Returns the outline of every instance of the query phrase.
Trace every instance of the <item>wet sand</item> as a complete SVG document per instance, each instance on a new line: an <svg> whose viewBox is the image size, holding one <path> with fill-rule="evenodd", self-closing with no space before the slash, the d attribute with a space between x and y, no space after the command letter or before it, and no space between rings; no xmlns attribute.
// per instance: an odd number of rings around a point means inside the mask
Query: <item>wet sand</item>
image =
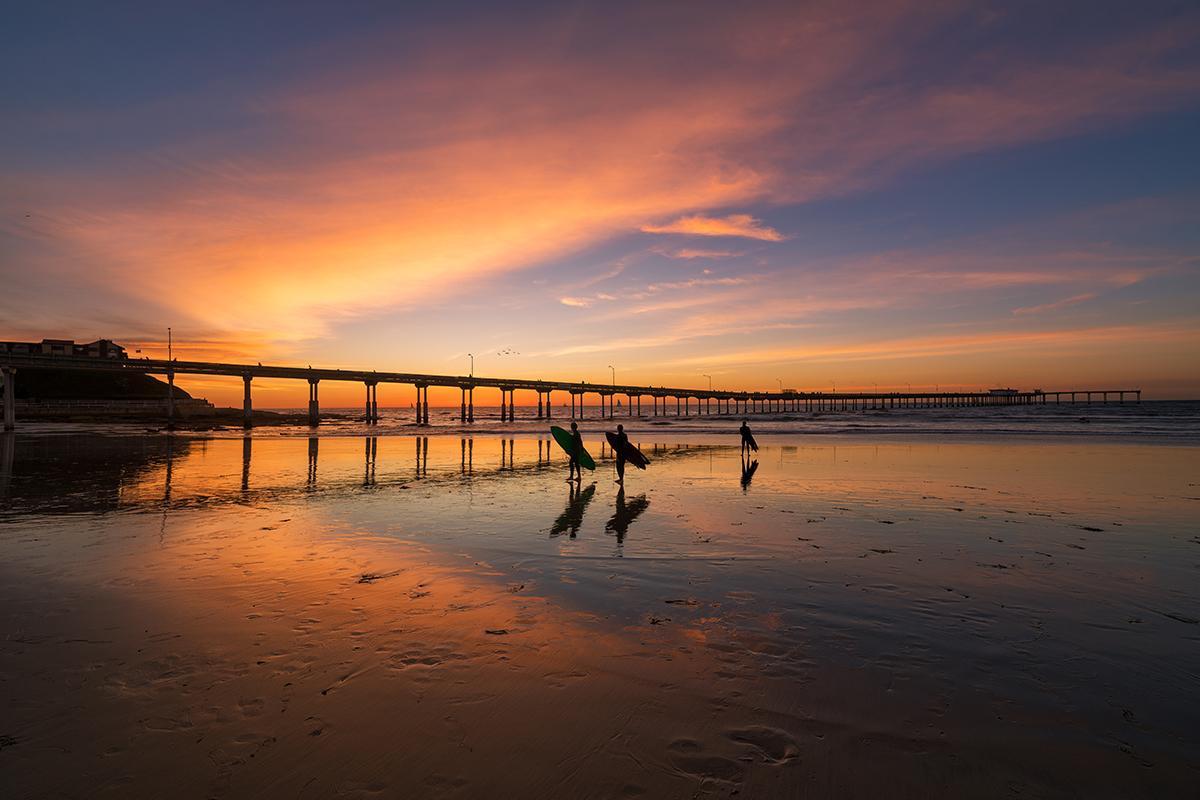
<svg viewBox="0 0 1200 800"><path fill-rule="evenodd" d="M1200 494L1197 447L1072 441L844 442L765 438L754 470L724 440L641 443L654 462L618 492L608 460L576 491L566 483L562 456L547 440L443 437L191 439L183 437L22 436L7 440L0 476L0 693L0 792L5 796L286 797L1141 797L1192 796L1200 782Z"/></svg>

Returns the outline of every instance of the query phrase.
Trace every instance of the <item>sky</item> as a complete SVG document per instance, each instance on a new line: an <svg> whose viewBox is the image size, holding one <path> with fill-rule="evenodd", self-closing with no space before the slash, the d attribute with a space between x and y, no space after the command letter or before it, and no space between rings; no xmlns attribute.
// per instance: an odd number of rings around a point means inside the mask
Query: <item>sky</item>
<svg viewBox="0 0 1200 800"><path fill-rule="evenodd" d="M843 3L39 3L10 7L0 31L0 339L111 338L146 356L164 356L169 326L180 358L457 374L483 375L733 389L1143 388L1148 398L1200 397L1200 14L1194 3L897 2ZM219 403L240 404L241 380L183 379L182 386ZM301 406L306 384L266 384L260 406ZM358 403L362 387L322 385L324 403ZM387 387L381 405L410 403L411 388Z"/></svg>

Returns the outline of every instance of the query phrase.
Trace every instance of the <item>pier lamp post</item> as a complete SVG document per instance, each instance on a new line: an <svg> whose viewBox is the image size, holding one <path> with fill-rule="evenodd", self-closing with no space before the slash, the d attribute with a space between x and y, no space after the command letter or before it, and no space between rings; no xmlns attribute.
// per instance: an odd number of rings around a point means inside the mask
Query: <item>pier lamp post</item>
<svg viewBox="0 0 1200 800"><path fill-rule="evenodd" d="M615 388L615 369L612 365L608 365L609 370L610 369L612 376L612 384Z"/></svg>
<svg viewBox="0 0 1200 800"><path fill-rule="evenodd" d="M776 378L778 385L779 383L779 388L781 394L783 392L783 388L782 379L780 378Z"/></svg>
<svg viewBox="0 0 1200 800"><path fill-rule="evenodd" d="M712 379L711 375L706 374L702 374L702 377L706 377L708 380L708 386L710 392L712 389Z"/></svg>
<svg viewBox="0 0 1200 800"><path fill-rule="evenodd" d="M470 368L469 377L473 377L473 369L474 357L472 353L468 353L470 361Z"/></svg>

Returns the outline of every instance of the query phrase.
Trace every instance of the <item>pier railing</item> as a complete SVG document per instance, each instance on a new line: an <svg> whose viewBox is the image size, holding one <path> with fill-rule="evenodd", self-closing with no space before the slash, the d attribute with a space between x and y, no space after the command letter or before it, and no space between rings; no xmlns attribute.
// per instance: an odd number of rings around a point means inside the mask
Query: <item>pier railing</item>
<svg viewBox="0 0 1200 800"><path fill-rule="evenodd" d="M320 424L319 384L323 381L361 382L365 387L364 421L370 424L379 422L378 384L414 385L417 393L413 414L416 424L429 425L428 387L458 388L461 392L461 422L475 422L474 390L481 387L500 391L499 420L515 421L517 390L537 394L537 419L551 419L553 392L570 395L570 419L583 418L585 397L593 395L600 399L598 417L617 417L614 401L620 396L627 398L623 416L642 416L642 399L649 398L648 416L733 415L871 409L971 407L987 408L1041 404L1141 401L1141 389L1088 389L1017 392L873 392L737 391L642 385L605 384L395 372L152 359L103 359L75 356L55 356L0 353L0 372L4 380L4 429L15 427L15 380L21 369L44 369L144 373L167 377L166 415L169 424L175 417L174 379L176 375L217 375L243 378L243 423L252 426L252 381L256 378L305 380L309 386L308 423Z"/></svg>

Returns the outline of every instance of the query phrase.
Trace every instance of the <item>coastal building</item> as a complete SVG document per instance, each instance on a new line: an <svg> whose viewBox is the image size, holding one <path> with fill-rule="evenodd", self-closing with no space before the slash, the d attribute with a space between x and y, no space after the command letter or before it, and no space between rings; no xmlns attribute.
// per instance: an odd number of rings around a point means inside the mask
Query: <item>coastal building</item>
<svg viewBox="0 0 1200 800"><path fill-rule="evenodd" d="M0 352L18 355L34 355L120 359L127 359L126 348L108 339L101 339L88 343L77 343L73 340L59 339L44 339L40 342L20 342L8 341L0 342Z"/></svg>

